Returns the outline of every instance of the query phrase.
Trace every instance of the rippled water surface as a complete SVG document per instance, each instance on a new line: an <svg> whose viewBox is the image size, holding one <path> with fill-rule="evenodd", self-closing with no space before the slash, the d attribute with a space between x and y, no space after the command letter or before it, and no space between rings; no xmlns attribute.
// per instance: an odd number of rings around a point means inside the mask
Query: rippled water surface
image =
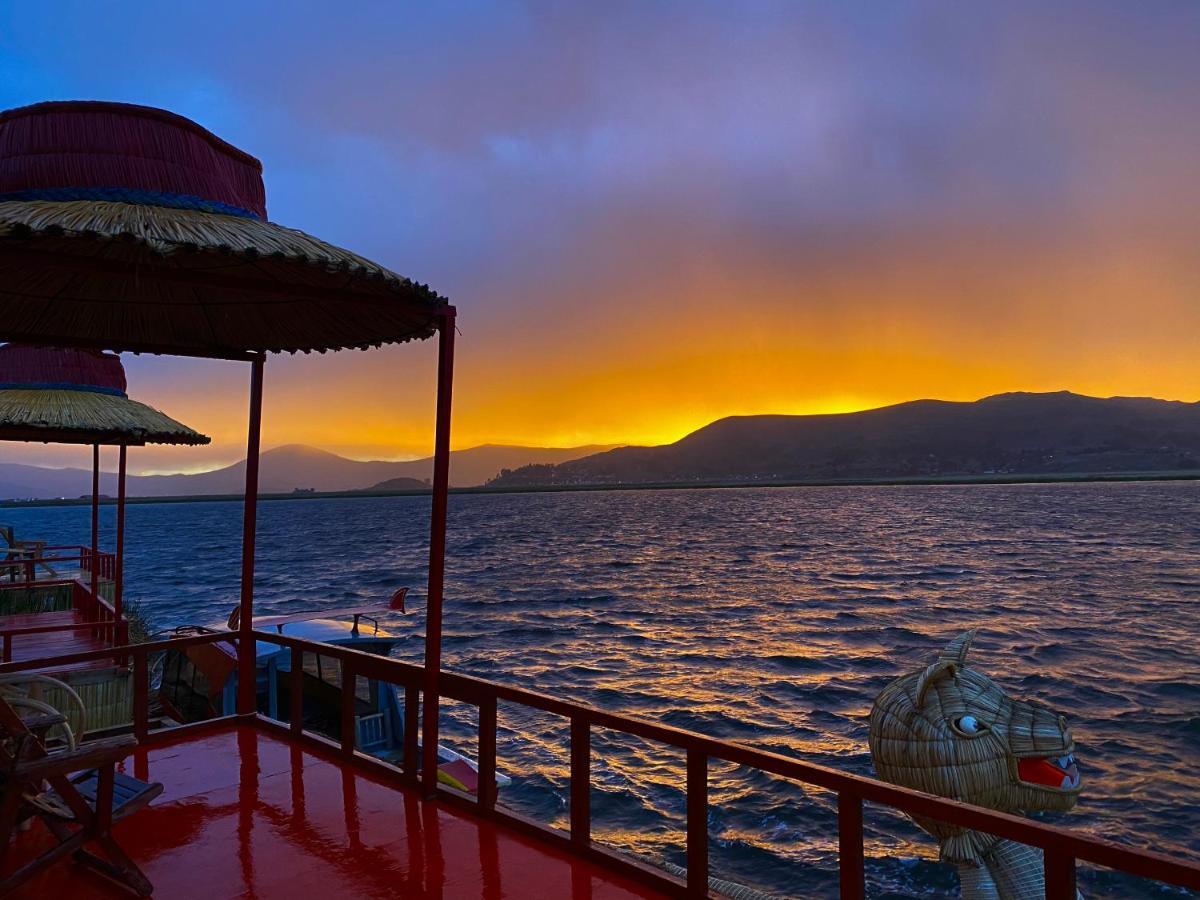
<svg viewBox="0 0 1200 900"><path fill-rule="evenodd" d="M1200 856L1200 484L1171 484L697 490L458 496L451 497L445 648L446 667L868 774L867 717L872 699L893 677L931 662L944 642L966 627L981 629L971 661L1018 696L1036 698L1069 715L1086 779L1080 806L1054 820L1127 843ZM413 586L414 612L386 624L405 637L394 655L420 661L428 500L424 498L272 501L260 507L257 591L260 611L285 612L352 600L385 600L398 585ZM745 769L715 765L710 787L713 873L783 896L822 897L836 895L836 822L832 798ZM237 600L240 511L236 502L136 505L129 509L128 589L160 627L222 621ZM662 748L600 730L593 741L593 827L598 838L647 857L683 864L683 759ZM566 824L567 733L561 720L501 706L500 764L515 779L503 802L544 821ZM957 879L936 861L936 846L898 813L867 808L868 893L880 897L955 896ZM88 511L79 507L4 510L19 531L67 542L86 540ZM1141 882L1083 869L1082 885L1089 897L1180 896ZM450 704L449 741L471 753L473 710Z"/></svg>

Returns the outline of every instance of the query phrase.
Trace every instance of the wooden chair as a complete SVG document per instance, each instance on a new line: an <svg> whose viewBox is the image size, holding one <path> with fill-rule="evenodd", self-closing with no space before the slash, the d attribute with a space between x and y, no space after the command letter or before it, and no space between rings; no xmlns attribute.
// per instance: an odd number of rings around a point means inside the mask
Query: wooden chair
<svg viewBox="0 0 1200 900"><path fill-rule="evenodd" d="M37 873L70 854L80 863L90 866L142 896L149 896L154 888L135 863L116 842L111 833L113 823L140 810L163 791L162 784L148 784L115 771L116 763L129 755L138 743L132 735L89 742L72 749L48 751L44 743L48 730L65 721L65 717L40 713L23 719L0 694L0 896L8 894ZM6 875L5 862L18 825L33 817L40 819L58 843ZM94 844L100 855L85 848L89 844Z"/></svg>
<svg viewBox="0 0 1200 900"><path fill-rule="evenodd" d="M38 564L47 571L51 577L58 577L55 569L43 560L37 563L30 563L29 560L40 560L45 554L45 549L49 542L43 539L18 539L15 535L15 530L12 525L0 524L0 538L4 543L0 547L0 551L5 554L4 559L6 572L15 582L23 570L27 572L26 580L34 580L35 569Z"/></svg>

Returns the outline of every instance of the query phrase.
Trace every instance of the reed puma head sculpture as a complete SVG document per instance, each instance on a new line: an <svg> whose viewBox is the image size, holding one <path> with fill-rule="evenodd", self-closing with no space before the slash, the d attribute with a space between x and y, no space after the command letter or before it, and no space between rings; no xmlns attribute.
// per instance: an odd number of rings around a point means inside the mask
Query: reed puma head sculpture
<svg viewBox="0 0 1200 900"><path fill-rule="evenodd" d="M1001 811L1067 810L1074 806L1082 785L1075 762L1073 738L1063 717L1033 702L1013 699L994 681L965 664L975 631L968 631L951 642L932 665L894 680L878 696L871 711L869 743L878 776L886 781ZM939 840L943 860L976 865L997 840L991 836L914 816L915 822Z"/></svg>

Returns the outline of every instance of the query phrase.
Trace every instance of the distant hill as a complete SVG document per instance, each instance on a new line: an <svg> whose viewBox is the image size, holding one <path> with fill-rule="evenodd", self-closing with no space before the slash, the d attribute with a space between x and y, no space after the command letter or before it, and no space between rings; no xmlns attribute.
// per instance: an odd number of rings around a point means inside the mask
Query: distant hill
<svg viewBox="0 0 1200 900"><path fill-rule="evenodd" d="M344 491L366 487L395 474L394 463L383 461L367 462L352 460L310 446L293 444L281 446L264 452L260 455L260 493L287 493L297 489L314 489L318 491ZM239 493L244 489L245 477L245 460L229 466L203 473L142 476L130 477L129 493L136 496L167 496Z"/></svg>
<svg viewBox="0 0 1200 900"><path fill-rule="evenodd" d="M91 472L80 469L55 469L15 463L1 463L0 468L0 498L7 499L13 498L26 499L32 497L54 498L61 497L74 498L91 491ZM101 475L101 493L115 493L115 477Z"/></svg>
<svg viewBox="0 0 1200 900"><path fill-rule="evenodd" d="M295 490L342 491L366 489L387 490L421 489L432 475L432 458L409 461L355 461L306 445L283 445L260 454L260 493L289 493ZM538 462L558 463L606 448L594 446L575 448L534 448L488 445L451 453L451 482L456 486L480 485L506 467ZM55 469L12 463L0 463L0 499L78 497L91 492L91 471L74 468ZM203 473L128 477L129 496L157 497L240 493L244 489L245 461ZM101 478L101 493L116 495L116 483L114 475L105 472Z"/></svg>
<svg viewBox="0 0 1200 900"><path fill-rule="evenodd" d="M451 453L451 485L458 487L469 487L481 485L493 478L503 469L533 464L554 464L612 449L615 445L592 445L569 448L541 448L487 444ZM394 477L406 477L420 480L431 479L433 474L433 458L428 457L408 462L391 463L395 471ZM387 490L383 483L375 484L374 489Z"/></svg>
<svg viewBox="0 0 1200 900"><path fill-rule="evenodd" d="M362 491L408 491L431 490L431 485L429 481L405 477L398 477L385 480Z"/></svg>
<svg viewBox="0 0 1200 900"><path fill-rule="evenodd" d="M1200 404L1141 398L1096 398L1062 392L1001 394L973 402L922 400L861 412L834 415L729 417L715 422L667 446L625 447L555 465L533 465L505 472L490 483L495 486L709 482L756 482L1023 474L1060 474L1175 471L1200 468Z"/></svg>

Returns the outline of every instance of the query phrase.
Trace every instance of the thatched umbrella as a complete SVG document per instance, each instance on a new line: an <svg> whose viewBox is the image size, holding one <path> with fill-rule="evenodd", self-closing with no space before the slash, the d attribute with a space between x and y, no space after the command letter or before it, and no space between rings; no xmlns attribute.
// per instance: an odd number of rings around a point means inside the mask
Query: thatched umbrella
<svg viewBox="0 0 1200 900"><path fill-rule="evenodd" d="M455 310L435 292L349 251L267 220L261 163L191 121L163 110L105 102L54 102L0 112L0 339L54 345L244 360L251 362L239 649L239 713L254 712L253 564L263 368L266 352L323 351L409 341L439 335L439 362L424 684L424 775L426 793L435 791L439 672Z"/></svg>
<svg viewBox="0 0 1200 900"><path fill-rule="evenodd" d="M250 352L332 350L432 337L447 302L436 293L377 264L297 230L267 221L261 163L185 118L158 109L102 102L51 102L0 112L0 268L4 333L8 339L184 355L245 358Z"/></svg>
<svg viewBox="0 0 1200 900"><path fill-rule="evenodd" d="M0 440L87 444L93 447L90 568L92 597L98 599L98 564L99 446L116 444L119 448L116 544L113 605L116 627L120 629L123 615L123 566L127 447L148 444L208 444L210 439L159 411L127 397L125 371L118 355L98 351L9 344L0 347Z"/></svg>
<svg viewBox="0 0 1200 900"><path fill-rule="evenodd" d="M0 440L113 445L175 444L198 445L208 444L210 439L159 411L127 397L125 370L118 355L98 351L41 347L11 343L0 347Z"/></svg>

